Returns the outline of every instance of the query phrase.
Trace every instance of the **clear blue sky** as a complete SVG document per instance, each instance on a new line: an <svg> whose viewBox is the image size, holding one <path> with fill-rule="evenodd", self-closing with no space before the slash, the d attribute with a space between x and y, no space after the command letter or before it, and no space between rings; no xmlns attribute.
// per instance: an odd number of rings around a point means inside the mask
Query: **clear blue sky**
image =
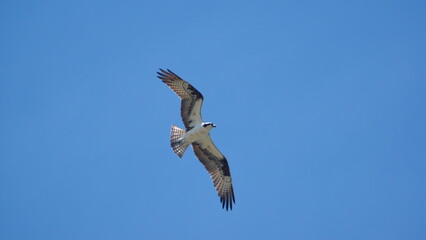
<svg viewBox="0 0 426 240"><path fill-rule="evenodd" d="M2 0L0 7L0 239L294 239L426 239L426 3L422 1L67 1L16 1ZM196 87L204 95L203 118L218 125L210 134L216 145L228 159L233 177L236 201L233 211L226 212L221 207L209 176L190 149L181 160L170 150L169 130L172 123L183 127L179 113L179 99L155 76L159 68L169 68Z"/></svg>

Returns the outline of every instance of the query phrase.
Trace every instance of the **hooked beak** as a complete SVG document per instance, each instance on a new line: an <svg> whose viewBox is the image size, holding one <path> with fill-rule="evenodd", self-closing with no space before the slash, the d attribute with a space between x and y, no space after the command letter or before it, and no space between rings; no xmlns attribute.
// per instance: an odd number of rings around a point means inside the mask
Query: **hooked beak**
<svg viewBox="0 0 426 240"><path fill-rule="evenodd" d="M216 127L216 125L214 124L211 125L214 127Z"/></svg>

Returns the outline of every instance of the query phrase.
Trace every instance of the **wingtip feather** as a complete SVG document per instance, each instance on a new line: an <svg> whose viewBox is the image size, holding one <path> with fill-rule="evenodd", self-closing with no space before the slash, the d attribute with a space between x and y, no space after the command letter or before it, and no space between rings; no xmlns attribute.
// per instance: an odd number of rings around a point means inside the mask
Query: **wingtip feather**
<svg viewBox="0 0 426 240"><path fill-rule="evenodd" d="M232 191L223 196L220 196L220 200L222 204L222 208L226 210L226 211L231 210L232 210L233 204L235 204L235 196L233 190L233 189L230 190Z"/></svg>

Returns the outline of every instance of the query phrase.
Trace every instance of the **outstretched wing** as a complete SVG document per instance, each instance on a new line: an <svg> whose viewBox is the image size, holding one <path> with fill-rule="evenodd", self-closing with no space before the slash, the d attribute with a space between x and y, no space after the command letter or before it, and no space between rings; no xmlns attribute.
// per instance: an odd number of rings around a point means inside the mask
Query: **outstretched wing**
<svg viewBox="0 0 426 240"><path fill-rule="evenodd" d="M202 123L201 114L201 108L203 100L202 94L191 85L187 82L182 79L170 70L165 71L162 69L159 70L162 72L158 72L158 78L162 80L166 85L178 95L181 100L181 116L187 132L188 131L193 128L193 127Z"/></svg>
<svg viewBox="0 0 426 240"><path fill-rule="evenodd" d="M225 157L220 153L211 140L210 136L206 136L206 137L192 143L193 149L195 154L200 161L204 166L210 175L223 207L227 210L229 207L232 211L232 205L235 201L230 171L228 163Z"/></svg>

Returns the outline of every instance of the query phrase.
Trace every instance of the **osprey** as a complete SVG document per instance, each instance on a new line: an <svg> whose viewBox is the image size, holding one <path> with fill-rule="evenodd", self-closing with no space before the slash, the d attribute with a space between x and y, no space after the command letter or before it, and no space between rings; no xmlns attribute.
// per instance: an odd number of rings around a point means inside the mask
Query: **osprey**
<svg viewBox="0 0 426 240"><path fill-rule="evenodd" d="M229 166L227 160L220 152L213 143L208 132L216 125L210 122L203 122L201 118L201 108L203 100L203 95L187 82L168 69L165 71L160 69L161 72L157 72L159 77L172 91L176 93L181 100L181 115L186 131L172 124L171 130L170 143L173 151L180 157L182 157L187 147L191 144L194 152L197 157L209 173L222 204L222 208L231 209L235 200Z"/></svg>

